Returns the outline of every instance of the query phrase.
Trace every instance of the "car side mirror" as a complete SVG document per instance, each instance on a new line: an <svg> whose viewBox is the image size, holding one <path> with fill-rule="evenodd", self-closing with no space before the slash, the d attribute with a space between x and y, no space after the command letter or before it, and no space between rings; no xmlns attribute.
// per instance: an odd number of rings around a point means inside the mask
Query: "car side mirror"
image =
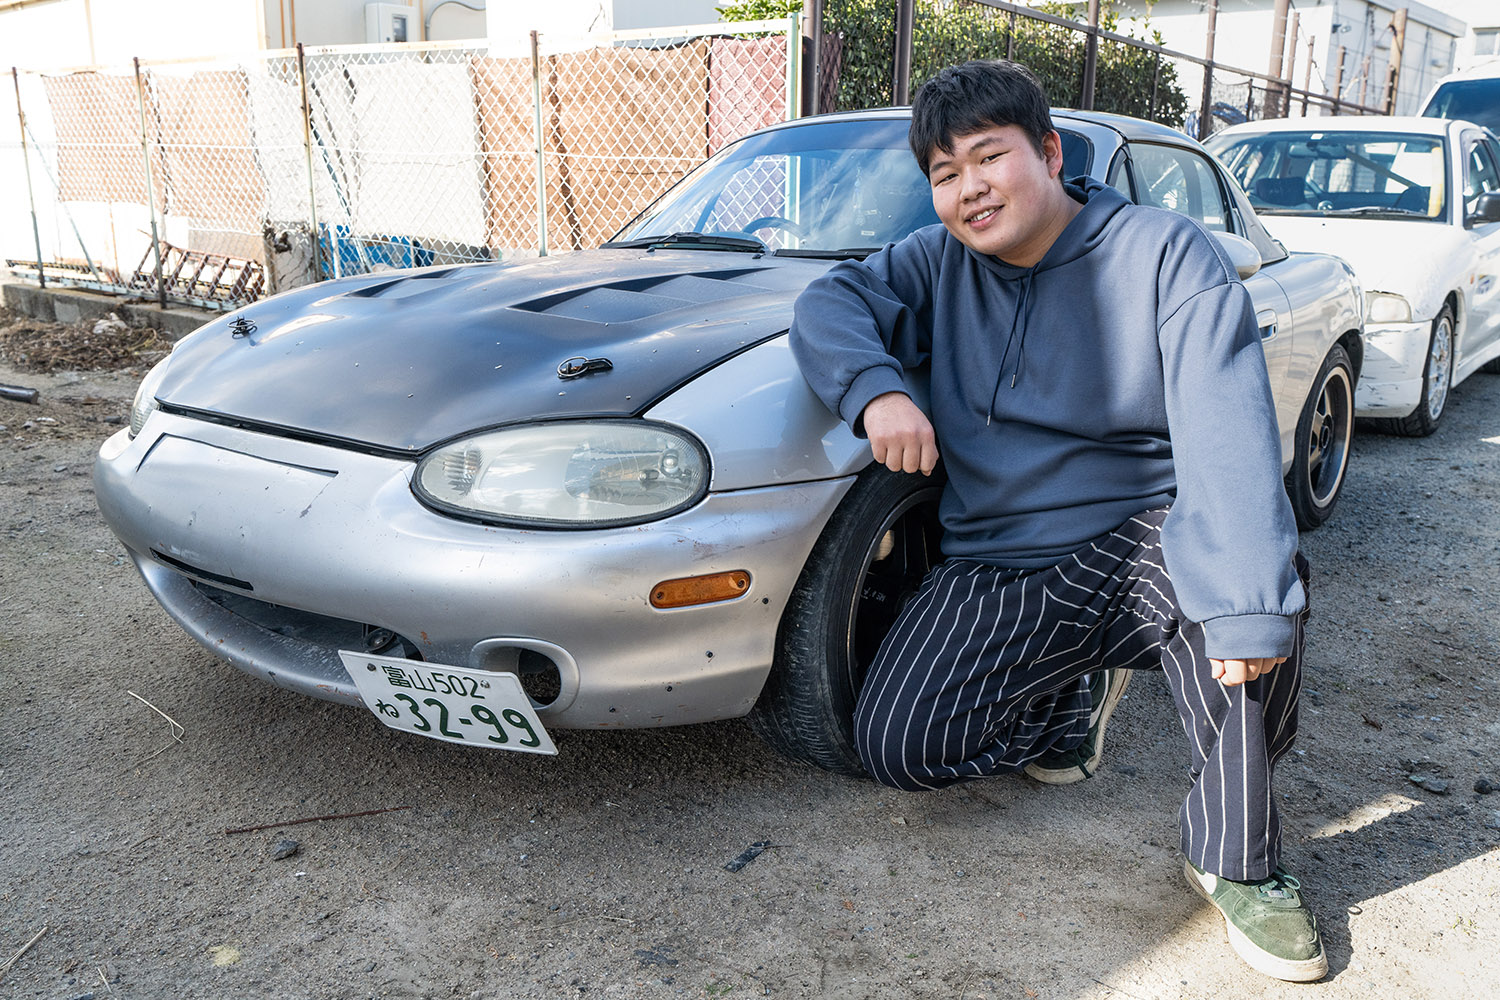
<svg viewBox="0 0 1500 1000"><path fill-rule="evenodd" d="M1500 222L1500 192L1486 192L1479 195L1476 201L1474 211L1465 218L1465 226L1469 227L1496 222Z"/></svg>
<svg viewBox="0 0 1500 1000"><path fill-rule="evenodd" d="M1244 280L1256 273L1262 266L1263 260L1256 246L1247 239L1226 232L1214 231L1212 235L1216 237L1234 265L1239 277Z"/></svg>

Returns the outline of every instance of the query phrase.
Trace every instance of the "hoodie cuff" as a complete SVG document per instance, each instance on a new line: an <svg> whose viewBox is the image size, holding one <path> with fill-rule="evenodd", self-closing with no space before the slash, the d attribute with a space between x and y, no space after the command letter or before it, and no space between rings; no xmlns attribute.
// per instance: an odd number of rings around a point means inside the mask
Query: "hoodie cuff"
<svg viewBox="0 0 1500 1000"><path fill-rule="evenodd" d="M1205 652L1212 659L1240 659L1289 656L1294 648L1296 629L1296 617L1268 614L1247 614L1217 618L1202 622L1205 638Z"/></svg>
<svg viewBox="0 0 1500 1000"><path fill-rule="evenodd" d="M865 408L874 398L889 392L899 392L910 395L897 368L882 365L878 365L862 372L854 379L839 402L839 416L850 426L856 437L865 438L862 417Z"/></svg>

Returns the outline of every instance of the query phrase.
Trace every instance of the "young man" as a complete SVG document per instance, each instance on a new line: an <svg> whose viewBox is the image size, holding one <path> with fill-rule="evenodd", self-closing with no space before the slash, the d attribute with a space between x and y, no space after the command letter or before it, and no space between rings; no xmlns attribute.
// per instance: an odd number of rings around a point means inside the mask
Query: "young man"
<svg viewBox="0 0 1500 1000"><path fill-rule="evenodd" d="M942 221L860 262L838 264L800 297L790 338L804 375L825 403L869 439L875 460L898 472L930 474L941 455L948 480L940 506L946 562L933 570L887 636L863 686L855 714L856 744L872 776L910 791L1021 769L1043 782L1067 783L1091 776L1100 759L1105 728L1133 669L1164 669L1188 738L1194 781L1179 813L1190 885L1222 910L1233 947L1253 968L1285 980L1318 980L1327 968L1314 919L1300 899L1297 881L1279 868L1280 826L1270 786L1273 766L1294 739L1306 597L1293 517L1283 488L1275 413L1252 304L1216 240L1184 215L1137 206L1096 180L1063 183L1061 145L1036 78L1015 63L973 62L946 70L921 88L914 103L909 139ZM930 362L932 421L905 394L900 372Z"/></svg>

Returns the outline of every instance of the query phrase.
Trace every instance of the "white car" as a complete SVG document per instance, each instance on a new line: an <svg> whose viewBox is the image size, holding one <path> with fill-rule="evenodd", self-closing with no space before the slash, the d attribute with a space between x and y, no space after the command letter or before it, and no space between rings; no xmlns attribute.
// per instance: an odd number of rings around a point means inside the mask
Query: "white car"
<svg viewBox="0 0 1500 1000"><path fill-rule="evenodd" d="M1294 249L1332 253L1349 261L1367 294L1364 365L1355 402L1358 416L1381 418L1385 429L1415 437L1433 433L1443 414L1450 389L1478 370L1500 370L1500 144L1491 133L1468 121L1418 117L1349 117L1251 122L1223 130L1206 143L1247 192L1257 214L1275 236Z"/></svg>
<svg viewBox="0 0 1500 1000"><path fill-rule="evenodd" d="M1450 75L1439 80L1425 102L1420 114L1429 117L1465 120L1476 123L1500 135L1500 60L1496 60Z"/></svg>

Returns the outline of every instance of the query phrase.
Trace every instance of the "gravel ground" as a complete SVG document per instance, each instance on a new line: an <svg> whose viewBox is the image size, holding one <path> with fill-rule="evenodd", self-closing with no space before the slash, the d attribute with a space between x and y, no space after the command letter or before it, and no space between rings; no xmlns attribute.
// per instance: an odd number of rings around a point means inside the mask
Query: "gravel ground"
<svg viewBox="0 0 1500 1000"><path fill-rule="evenodd" d="M773 756L738 722L663 731L557 733L558 758L486 753L390 732L364 712L296 697L233 671L193 645L152 601L95 510L89 472L94 449L125 413L138 373L30 374L0 364L0 381L41 388L38 406L0 401L0 969L43 929L46 933L0 976L0 996L23 998L623 997L1084 998L1263 997L1494 998L1500 975L1500 794L1480 795L1476 781L1500 782L1496 602L1500 517L1500 378L1478 375L1454 393L1443 428L1426 441L1361 434L1349 483L1333 522L1302 540L1315 572L1303 735L1280 773L1289 864L1301 875L1322 925L1332 969L1323 983L1293 988L1249 972L1228 953L1221 921L1181 880L1175 809L1186 784L1184 743L1159 676L1139 675L1112 726L1105 767L1095 781L1055 789L1016 776L914 796L792 765ZM384 809L395 811L231 834L225 829ZM735 874L723 866L762 840L774 845Z"/></svg>

